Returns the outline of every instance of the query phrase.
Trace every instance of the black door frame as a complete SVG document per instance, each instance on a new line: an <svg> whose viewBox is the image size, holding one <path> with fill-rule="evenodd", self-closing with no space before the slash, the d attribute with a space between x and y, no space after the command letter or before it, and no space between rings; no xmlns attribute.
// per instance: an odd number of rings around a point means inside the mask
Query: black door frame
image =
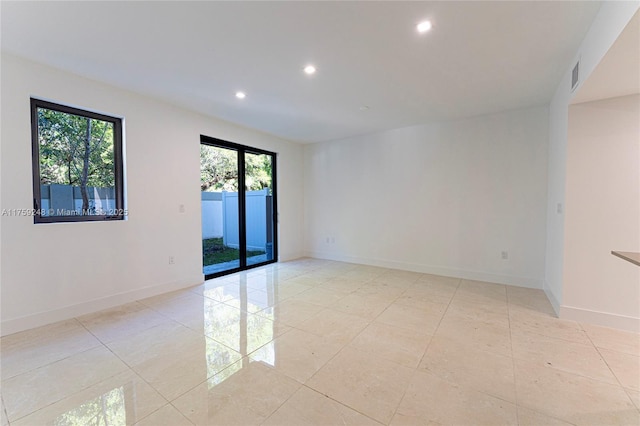
<svg viewBox="0 0 640 426"><path fill-rule="evenodd" d="M238 181L239 247L240 267L205 275L205 280L233 273L258 267L277 262L278 256L278 241L277 224L278 220L277 197L277 153L272 152L227 141L220 139L207 136L201 134L200 139L201 145L205 145L229 149L237 151ZM245 154L247 153L272 156L272 194L273 212L272 219L273 259L258 263L247 265L246 252L246 205L245 166Z"/></svg>

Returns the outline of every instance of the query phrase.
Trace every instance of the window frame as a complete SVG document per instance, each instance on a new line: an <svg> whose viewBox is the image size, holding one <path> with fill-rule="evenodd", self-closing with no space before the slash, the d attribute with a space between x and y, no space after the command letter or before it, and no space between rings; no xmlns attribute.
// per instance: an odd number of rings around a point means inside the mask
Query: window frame
<svg viewBox="0 0 640 426"><path fill-rule="evenodd" d="M45 223L93 222L104 221L124 220L127 215L124 200L124 171L123 148L123 127L122 118L40 99L30 97L31 121L32 163L33 195L33 209L34 224ZM114 136L114 165L115 199L115 214L109 215L83 215L45 216L41 215L40 158L38 121L38 107L64 113L112 123Z"/></svg>
<svg viewBox="0 0 640 426"><path fill-rule="evenodd" d="M278 230L279 226L277 174L277 161L278 153L262 149L236 143L225 140L200 134L200 144L234 150L238 153L237 159L238 175L238 188L239 232L239 267L205 275L205 280L219 277L242 271L248 270L278 262L279 251ZM246 235L246 184L245 180L246 176L245 169L246 162L245 153L271 156L272 160L272 198L273 208L272 227L273 259L262 262L253 264L247 264Z"/></svg>

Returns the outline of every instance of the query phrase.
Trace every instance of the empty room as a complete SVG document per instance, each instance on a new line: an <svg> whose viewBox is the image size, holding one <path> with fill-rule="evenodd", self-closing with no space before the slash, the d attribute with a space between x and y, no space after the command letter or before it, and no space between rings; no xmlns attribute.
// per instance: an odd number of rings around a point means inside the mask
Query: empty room
<svg viewBox="0 0 640 426"><path fill-rule="evenodd" d="M80 425L640 425L640 1L53 1L4 1L0 2L0 374L1 426Z"/></svg>

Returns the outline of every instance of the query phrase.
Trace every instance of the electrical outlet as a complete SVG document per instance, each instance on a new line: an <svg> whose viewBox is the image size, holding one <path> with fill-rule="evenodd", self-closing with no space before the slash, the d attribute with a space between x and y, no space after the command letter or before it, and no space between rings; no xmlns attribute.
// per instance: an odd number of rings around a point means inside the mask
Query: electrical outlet
<svg viewBox="0 0 640 426"><path fill-rule="evenodd" d="M508 260L509 256L509 255L508 251L502 251L501 254L501 258L504 260Z"/></svg>
<svg viewBox="0 0 640 426"><path fill-rule="evenodd" d="M175 257L173 256L169 256L169 264L171 265L175 264Z"/></svg>
<svg viewBox="0 0 640 426"><path fill-rule="evenodd" d="M562 214L563 210L563 208L562 203L557 203L557 212L558 214Z"/></svg>
<svg viewBox="0 0 640 426"><path fill-rule="evenodd" d="M185 213L185 206L184 204L180 204L179 207L179 213Z"/></svg>

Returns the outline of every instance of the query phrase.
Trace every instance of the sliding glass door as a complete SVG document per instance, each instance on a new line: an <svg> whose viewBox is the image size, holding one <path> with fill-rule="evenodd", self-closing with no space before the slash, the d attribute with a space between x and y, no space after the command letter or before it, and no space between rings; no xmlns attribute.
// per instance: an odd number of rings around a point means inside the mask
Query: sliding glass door
<svg viewBox="0 0 640 426"><path fill-rule="evenodd" d="M273 262L277 259L276 168L276 154L212 138L201 136L201 190L202 212L203 272L207 278L213 277L259 265Z"/></svg>
<svg viewBox="0 0 640 426"><path fill-rule="evenodd" d="M274 159L273 155L248 152L245 152L245 206L246 214L245 218L246 236L247 264L252 265L274 260L273 246L274 228L274 205L273 201L274 195L273 185Z"/></svg>
<svg viewBox="0 0 640 426"><path fill-rule="evenodd" d="M240 268L240 254L238 218L238 184L239 180L238 161L238 151L213 145L201 144L201 195L202 229L203 269L204 275L212 275Z"/></svg>

